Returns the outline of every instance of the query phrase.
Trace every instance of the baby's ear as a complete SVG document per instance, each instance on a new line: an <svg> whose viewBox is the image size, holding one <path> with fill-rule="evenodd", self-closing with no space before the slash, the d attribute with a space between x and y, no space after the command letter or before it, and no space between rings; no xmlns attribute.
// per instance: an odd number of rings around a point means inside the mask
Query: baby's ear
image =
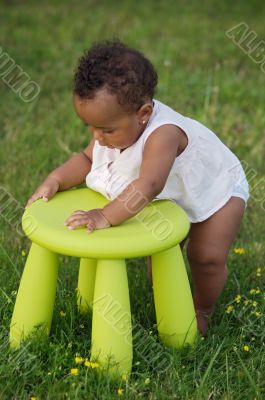
<svg viewBox="0 0 265 400"><path fill-rule="evenodd" d="M153 106L151 101L147 101L149 102L144 103L139 110L139 116L141 120L147 122L151 115L153 111Z"/></svg>

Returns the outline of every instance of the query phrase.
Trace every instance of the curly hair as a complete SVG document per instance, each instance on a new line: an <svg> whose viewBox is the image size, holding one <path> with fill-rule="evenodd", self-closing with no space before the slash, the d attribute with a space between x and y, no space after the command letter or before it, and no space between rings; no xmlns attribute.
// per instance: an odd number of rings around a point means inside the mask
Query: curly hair
<svg viewBox="0 0 265 400"><path fill-rule="evenodd" d="M83 99L93 99L99 89L106 88L110 94L116 95L118 103L122 106L129 112L133 112L140 108L145 102L153 99L158 79L156 71L150 61L140 52L115 39L111 41L95 42L90 49L85 50L84 54L80 57L78 65L75 71L74 80L74 93Z"/></svg>

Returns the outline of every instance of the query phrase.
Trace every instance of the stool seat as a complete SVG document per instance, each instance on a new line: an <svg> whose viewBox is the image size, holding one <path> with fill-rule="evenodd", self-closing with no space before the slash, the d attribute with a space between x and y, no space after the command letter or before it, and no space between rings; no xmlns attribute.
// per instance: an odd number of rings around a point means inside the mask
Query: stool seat
<svg viewBox="0 0 265 400"><path fill-rule="evenodd" d="M70 231L63 223L74 211L79 210L85 211L96 208L101 208L110 201L97 192L84 187L84 189L72 190L57 193L55 197L45 203L42 199L35 202L25 211L22 221L23 230L32 241L46 248L61 254L80 257L103 258L113 259L147 256L171 247L178 243L187 235L189 228L189 223L185 212L176 204L168 200L158 200L151 203L135 216L125 221L121 225L95 231L91 234L87 233L83 226Z"/></svg>

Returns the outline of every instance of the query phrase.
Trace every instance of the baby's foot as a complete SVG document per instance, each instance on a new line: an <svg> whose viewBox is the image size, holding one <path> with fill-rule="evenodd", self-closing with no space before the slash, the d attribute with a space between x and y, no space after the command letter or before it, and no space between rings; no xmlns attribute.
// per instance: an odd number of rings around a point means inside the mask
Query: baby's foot
<svg viewBox="0 0 265 400"><path fill-rule="evenodd" d="M211 309L198 309L194 310L196 311L197 324L200 335L204 337L206 336L206 334L211 317L212 316L214 311L214 307L209 308Z"/></svg>

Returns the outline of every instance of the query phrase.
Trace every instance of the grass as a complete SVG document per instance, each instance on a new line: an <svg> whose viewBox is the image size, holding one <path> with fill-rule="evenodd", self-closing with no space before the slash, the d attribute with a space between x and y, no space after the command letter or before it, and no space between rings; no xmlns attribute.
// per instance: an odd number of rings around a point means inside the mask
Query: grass
<svg viewBox="0 0 265 400"><path fill-rule="evenodd" d="M16 293L30 243L28 239L18 233L13 220L2 211L0 251L0 315L1 319L0 342L0 399L29 399L34 396L41 399L114 399L119 397L129 399L265 399L264 314L265 310L264 219L264 128L265 76L261 69L224 34L227 30L242 21L258 34L258 40L264 40L264 3L260 1L245 2L209 1L202 2L178 0L137 2L130 0L64 2L59 0L42 3L1 0L0 47L10 55L41 87L40 95L32 103L24 103L1 79L0 128L0 168L1 184L16 201L16 209L9 212L16 213L16 223L20 220L26 200L48 173L72 154L84 148L89 140L86 131L75 115L72 105L71 84L74 67L83 50L96 40L117 36L144 52L153 62L159 74L159 85L156 97L185 115L199 120L215 131L243 162L250 179L251 195L246 214L233 247L245 249L244 254L237 254L232 250L229 256L229 279L220 299L207 338L199 341L194 347L179 350L163 349L173 359L172 365L165 371L152 368L135 351L132 374L129 380L113 381L96 369L75 364L75 356L89 357L91 325L91 318L78 315L75 304L78 260L61 256L57 295L50 338L30 338L18 351L10 352L7 338ZM135 319L156 341L155 314L152 295L147 279L143 259L128 260L128 270L132 313ZM79 367L78 376L71 375L70 370ZM118 389L124 390L119 396Z"/></svg>

